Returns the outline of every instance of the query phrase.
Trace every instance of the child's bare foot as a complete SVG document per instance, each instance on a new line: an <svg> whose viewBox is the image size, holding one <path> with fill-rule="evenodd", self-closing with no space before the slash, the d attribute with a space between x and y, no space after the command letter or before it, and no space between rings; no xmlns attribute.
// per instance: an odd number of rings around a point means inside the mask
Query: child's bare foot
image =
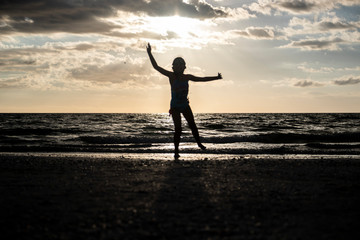
<svg viewBox="0 0 360 240"><path fill-rule="evenodd" d="M205 150L207 148L205 146L200 143L197 145L202 149L200 150Z"/></svg>

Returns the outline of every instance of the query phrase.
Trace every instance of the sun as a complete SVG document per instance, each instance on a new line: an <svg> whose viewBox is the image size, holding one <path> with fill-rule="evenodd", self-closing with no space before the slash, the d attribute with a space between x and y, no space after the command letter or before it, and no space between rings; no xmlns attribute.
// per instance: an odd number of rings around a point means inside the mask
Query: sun
<svg viewBox="0 0 360 240"><path fill-rule="evenodd" d="M187 38L192 36L198 32L201 31L201 26L202 24L200 20L189 18L177 16L172 16L168 17L152 17L148 18L148 23L146 27L151 31L157 32L161 34L166 35L170 33L174 33L176 34L178 38Z"/></svg>

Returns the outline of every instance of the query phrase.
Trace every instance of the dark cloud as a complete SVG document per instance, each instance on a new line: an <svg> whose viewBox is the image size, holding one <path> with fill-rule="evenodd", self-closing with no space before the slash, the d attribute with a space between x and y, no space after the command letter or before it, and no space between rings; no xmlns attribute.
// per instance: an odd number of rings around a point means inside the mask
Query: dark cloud
<svg viewBox="0 0 360 240"><path fill-rule="evenodd" d="M326 31L331 30L335 30L348 29L357 28L354 25L346 23L338 22L334 22L322 21L324 22L320 22L319 25L320 30Z"/></svg>
<svg viewBox="0 0 360 240"><path fill-rule="evenodd" d="M288 1L282 2L278 5L282 8L292 12L298 13L302 13L311 12L316 6L316 4L303 0L297 0L293 1Z"/></svg>
<svg viewBox="0 0 360 240"><path fill-rule="evenodd" d="M9 33L16 32L35 33L58 32L84 33L97 32L106 32L115 27L108 23L102 22L97 20L97 17L105 17L110 16L115 13L113 9L105 5L101 6L95 2L92 6L89 1L84 1L84 4L80 5L73 1L40 0L28 1L14 0L16 1L7 1L0 9L0 14L2 17L3 26L5 23L7 27L0 28L0 33Z"/></svg>
<svg viewBox="0 0 360 240"><path fill-rule="evenodd" d="M334 38L336 39L328 40L307 40L295 41L285 47L297 47L307 49L315 50L334 49L335 45L339 43L344 42L343 40L339 38Z"/></svg>
<svg viewBox="0 0 360 240"><path fill-rule="evenodd" d="M21 0L11 0L2 2L0 10L0 34L7 34L16 32L35 33L58 32L83 33L107 33L116 28L122 28L120 26L99 20L99 18L104 18L112 16L116 16L118 10L136 13L142 12L152 16L170 16L175 15L203 19L208 18L227 17L226 12L207 3L202 1L193 1L186 3L180 0L154 0L150 1L140 0L106 0L102 1L90 0L35 0L31 1Z"/></svg>
<svg viewBox="0 0 360 240"><path fill-rule="evenodd" d="M30 59L31 60L15 59L4 60L0 59L0 67L3 66L21 66L34 65L36 62L36 60Z"/></svg>
<svg viewBox="0 0 360 240"><path fill-rule="evenodd" d="M310 40L305 40L301 41L293 42L293 46L298 47L308 47L314 49L320 49L325 48L332 44L332 42L330 41L311 40Z"/></svg>
<svg viewBox="0 0 360 240"><path fill-rule="evenodd" d="M243 36L243 37L255 39L275 39L282 36L283 34L274 30L270 28L262 28L250 27L243 30L237 30L231 31L232 33Z"/></svg>
<svg viewBox="0 0 360 240"><path fill-rule="evenodd" d="M353 6L360 5L360 0L258 0L258 1L247 6L251 11L258 12L266 15L270 15L273 11L270 10L275 10L275 14L278 11L286 12L292 14L311 14L316 12L329 11L336 8L340 6Z"/></svg>
<svg viewBox="0 0 360 240"><path fill-rule="evenodd" d="M250 10L264 14L270 15L272 9L275 10L289 12L293 14L305 14L310 13L320 7L321 3L317 3L313 1L301 0L276 0L278 1L267 0L261 1L259 0L258 3L252 3L249 7Z"/></svg>
<svg viewBox="0 0 360 240"><path fill-rule="evenodd" d="M76 45L74 49L80 51L86 51L94 48L94 46L90 44L84 43Z"/></svg>
<svg viewBox="0 0 360 240"><path fill-rule="evenodd" d="M321 84L320 83L309 80L303 80L296 82L294 85L294 86L299 87L318 87L323 85Z"/></svg>
<svg viewBox="0 0 360 240"><path fill-rule="evenodd" d="M274 36L271 33L271 29L270 31L266 29L256 28L251 28L247 30L249 34L249 35L261 38L271 38Z"/></svg>
<svg viewBox="0 0 360 240"><path fill-rule="evenodd" d="M350 77L350 78L343 80L335 80L334 83L336 85L344 86L345 85L352 85L359 84L360 82L360 78L358 78Z"/></svg>

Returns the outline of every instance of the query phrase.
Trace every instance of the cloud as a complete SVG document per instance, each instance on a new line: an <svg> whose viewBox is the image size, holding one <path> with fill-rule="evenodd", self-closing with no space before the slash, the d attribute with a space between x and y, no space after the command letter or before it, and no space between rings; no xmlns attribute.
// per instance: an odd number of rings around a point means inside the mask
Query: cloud
<svg viewBox="0 0 360 240"><path fill-rule="evenodd" d="M283 47L288 47L299 48L303 50L328 50L332 51L337 50L341 50L343 46L360 42L360 34L358 30L359 22L348 22L344 19L341 19L334 14L336 13L330 13L324 16L319 20L315 17L313 21L307 18L294 17L289 21L289 25L281 31L289 38L296 36L304 37L302 35L306 36L306 39L296 40ZM342 47L339 47L341 43Z"/></svg>
<svg viewBox="0 0 360 240"><path fill-rule="evenodd" d="M134 1L139 3L134 6L130 6L129 2L132 2L132 0L124 1L125 3L120 6L121 11L122 10L134 12L141 11L146 13L151 16L172 16L176 15L185 17L205 19L210 18L224 17L228 15L223 9L214 7L204 1L198 0L193 0L185 2L180 0L163 0L141 1ZM127 6L123 9L124 5Z"/></svg>
<svg viewBox="0 0 360 240"><path fill-rule="evenodd" d="M87 64L82 65L81 67L72 69L69 76L73 78L88 81L99 84L116 83L134 82L140 85L146 84L145 80L150 74L150 68L143 63L138 64L126 61L116 62L110 63L105 65Z"/></svg>
<svg viewBox="0 0 360 240"><path fill-rule="evenodd" d="M266 15L271 15L271 13L275 11L282 12L287 12L293 14L304 14L309 13L313 11L318 8L319 8L319 3L318 5L315 1L307 0L309 1L301 0L276 0L278 1L272 0L259 0L258 3L253 3L247 7L252 11L257 12Z"/></svg>
<svg viewBox="0 0 360 240"><path fill-rule="evenodd" d="M97 17L104 17L111 16L115 12L110 8L112 7L100 6L94 2L93 7L89 6L90 1L85 1L84 5L79 5L75 4L70 1L47 1L43 0L27 1L19 1L15 0L2 3L0 14L2 16L2 27L0 29L0 33L12 33L16 32L31 33L59 32L82 33L104 32L108 31L114 27L109 24L98 20Z"/></svg>
<svg viewBox="0 0 360 240"><path fill-rule="evenodd" d="M288 78L281 80L267 81L269 80L261 80L262 83L268 84L272 84L273 87L297 87L304 88L321 87L333 85L342 86L353 85L360 84L360 76L346 76L342 78L337 80L331 81L321 81L321 82L309 79Z"/></svg>
<svg viewBox="0 0 360 240"><path fill-rule="evenodd" d="M327 21L323 21L318 24L319 29L323 31L335 30L352 29L357 29L355 28L357 27L352 24L340 22L333 22Z"/></svg>
<svg viewBox="0 0 360 240"><path fill-rule="evenodd" d="M295 87L318 87L323 86L323 84L315 81L309 80L301 80L295 83L294 84Z"/></svg>
<svg viewBox="0 0 360 240"><path fill-rule="evenodd" d="M313 21L313 22L306 18L302 18L294 17L289 21L289 27L285 28L284 31L288 36L310 34L318 34L337 33L342 34L346 31L356 31L360 23L358 22L346 22L345 20L341 19L336 16L327 16L329 17L324 17L319 21Z"/></svg>
<svg viewBox="0 0 360 240"><path fill-rule="evenodd" d="M232 30L228 33L231 35L240 36L247 38L254 39L277 39L283 37L283 34L280 32L273 29L275 28L270 27L266 27L262 28L258 27L249 27L244 30Z"/></svg>
<svg viewBox="0 0 360 240"><path fill-rule="evenodd" d="M344 40L343 40L339 38L333 38L335 39L325 40L311 39L307 40L293 41L289 44L285 46L280 47L283 48L299 48L303 50L328 50L332 51L341 50L338 46L339 43L344 43Z"/></svg>
<svg viewBox="0 0 360 240"><path fill-rule="evenodd" d="M304 63L299 66L298 65L298 69L299 69L305 72L314 73L328 73L333 72L336 70L332 67L324 67L316 68L308 67L306 63Z"/></svg>
<svg viewBox="0 0 360 240"><path fill-rule="evenodd" d="M251 11L260 13L266 15L271 15L271 11L272 9L270 5L261 3L253 3L248 6L248 7Z"/></svg>
<svg viewBox="0 0 360 240"><path fill-rule="evenodd" d="M175 46L193 49L200 49L209 43L222 44L230 44L222 37L218 37L213 29L225 22L230 22L256 17L243 8L215 7L203 0L151 0L125 0L117 1L113 0L101 1L85 0L81 1L45 0L23 1L15 0L4 3L0 9L0 40L8 37L21 38L30 36L54 36L58 34L72 34L73 39L83 36L93 36L93 38L105 38L110 39L121 38L123 43L134 50L139 50L139 44L143 48L144 42L150 41L165 48L170 48ZM90 50L92 46L78 46L78 50ZM0 47L5 48L10 45L0 41ZM41 43L36 42L32 45L38 47Z"/></svg>
<svg viewBox="0 0 360 240"><path fill-rule="evenodd" d="M11 89L9 88L18 89L24 88L26 87L25 84L21 78L12 78L8 79L0 79L0 89Z"/></svg>
<svg viewBox="0 0 360 240"><path fill-rule="evenodd" d="M150 65L145 63L144 58L137 58L127 54L119 43L111 42L104 42L92 43L88 42L76 43L65 43L59 43L47 44L37 48L22 48L2 50L0 57L0 70L1 74L0 83L0 88L26 88L46 90L48 89L71 90L90 88L100 88L98 87L110 88L111 86L124 88L134 86L139 88L150 87L155 85L159 86L157 77L152 76L150 70Z"/></svg>
<svg viewBox="0 0 360 240"><path fill-rule="evenodd" d="M304 72L315 73L331 73L335 72L344 71L359 72L360 70L360 66L354 67L337 68L333 67L328 67L324 66L322 67L318 67L319 62L315 62L309 63L305 62L296 67ZM316 67L309 67L309 65L314 66L318 66Z"/></svg>
<svg viewBox="0 0 360 240"><path fill-rule="evenodd" d="M114 37L127 38L131 39L141 38L151 39L158 40L167 40L177 38L179 37L177 33L172 31L168 31L164 34L157 33L149 31L131 32L115 31L111 31L113 32L106 33L103 35Z"/></svg>
<svg viewBox="0 0 360 240"><path fill-rule="evenodd" d="M26 59L20 59L14 58L6 59L2 60L0 57L0 66L2 67L6 66L12 68L20 66L22 67L30 65L32 65L36 64L36 60L30 58Z"/></svg>
<svg viewBox="0 0 360 240"><path fill-rule="evenodd" d="M320 82L309 79L301 79L294 77L296 78L286 78L279 80L271 80L273 81L267 80L263 80L259 81L265 84L270 84L274 87L278 88L279 87L286 87L284 88L292 87L290 88L297 87L303 88L316 87L322 87L328 84L329 83L324 82Z"/></svg>
<svg viewBox="0 0 360 240"><path fill-rule="evenodd" d="M347 6L360 5L360 0L260 0L256 3L253 3L247 7L252 11L267 15L271 15L272 12L286 12L290 14L300 15L301 14L310 14L318 12L327 11L331 10L340 6Z"/></svg>
<svg viewBox="0 0 360 240"><path fill-rule="evenodd" d="M118 11L129 12L137 14L141 13L150 16L172 16L176 15L185 17L201 19L218 18L223 18L230 17L235 14L245 14L244 10L241 12L229 8L215 7L204 1L198 0L187 1L173 0L154 0L150 1L140 0L126 0L118 1L114 0L102 1L94 1L90 0L78 1L46 0L37 0L31 1L14 0L3 3L0 9L0 34L25 33L52 33L57 32L80 33L109 33L114 29L122 29L124 26L108 21L104 21L104 19L117 16Z"/></svg>
<svg viewBox="0 0 360 240"><path fill-rule="evenodd" d="M338 70L347 71L360 71L360 66L356 66L358 67L351 67L341 68Z"/></svg>
<svg viewBox="0 0 360 240"><path fill-rule="evenodd" d="M313 2L301 0L296 0L294 1L286 1L278 2L277 4L273 4L274 7L284 11L286 11L297 14L305 13L310 12L315 8L318 6Z"/></svg>
<svg viewBox="0 0 360 240"><path fill-rule="evenodd" d="M352 85L359 84L360 82L360 76L356 77L350 76L352 77L348 77L344 79L335 80L333 83L336 85L343 86L348 85Z"/></svg>
<svg viewBox="0 0 360 240"><path fill-rule="evenodd" d="M94 48L95 47L91 44L87 43L80 43L82 44L77 44L74 48L75 50L82 51L87 51Z"/></svg>

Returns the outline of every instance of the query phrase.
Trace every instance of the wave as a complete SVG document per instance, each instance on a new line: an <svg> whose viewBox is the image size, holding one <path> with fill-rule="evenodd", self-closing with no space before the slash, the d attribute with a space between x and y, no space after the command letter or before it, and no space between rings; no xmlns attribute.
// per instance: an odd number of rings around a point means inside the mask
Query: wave
<svg viewBox="0 0 360 240"><path fill-rule="evenodd" d="M2 133L0 139L2 142L15 141L14 139L32 138L30 140L36 139L40 141L49 136L58 136L71 141L79 141L91 144L114 144L137 143L166 143L172 141L172 130L165 127L148 126L143 128L139 135L130 135L131 132L124 134L118 134L104 133L101 135L96 135L90 130L75 128L58 129L42 128L26 129L22 128L10 129L2 129ZM209 143L226 143L247 142L270 143L349 143L360 142L360 132L324 133L266 133L254 134L256 131L246 135L242 135L235 131L224 131L218 135L207 136L202 138L203 141ZM189 131L184 131L181 142L192 142L193 138ZM221 129L223 125L214 125L212 129L216 130ZM206 136L206 131L203 131L203 135Z"/></svg>
<svg viewBox="0 0 360 240"><path fill-rule="evenodd" d="M272 143L297 143L320 142L360 142L360 132L347 132L343 133L335 133L331 134L327 133L319 134L307 134L285 133L279 133L261 134L253 136L246 137L242 140L251 142Z"/></svg>
<svg viewBox="0 0 360 240"><path fill-rule="evenodd" d="M16 151L31 152L35 151L86 152L161 152L171 153L173 149L173 123L167 114L0 114L0 151ZM359 123L360 114L197 114L196 118L202 140L212 153L237 154L258 153L285 154L314 153L351 154L360 152L360 127ZM181 144L186 145L185 152L199 152L190 130L184 122L184 131L181 138Z"/></svg>
<svg viewBox="0 0 360 240"><path fill-rule="evenodd" d="M172 131L172 129L164 127L158 126L144 126L142 129L146 131L153 131L155 133L158 131Z"/></svg>
<svg viewBox="0 0 360 240"><path fill-rule="evenodd" d="M13 136L35 135L48 135L67 134L77 134L89 132L78 128L53 129L55 128L15 128L11 129L1 129L2 135Z"/></svg>
<svg viewBox="0 0 360 240"><path fill-rule="evenodd" d="M356 142L360 142L360 132L349 132L347 133L321 134L306 134L284 133L274 133L245 136L218 137L210 137L204 139L205 142L222 143L248 142L267 143L311 143L322 142L327 143Z"/></svg>
<svg viewBox="0 0 360 240"><path fill-rule="evenodd" d="M165 143L170 142L173 140L167 136L165 137L151 137L145 136L147 137L141 136L129 136L125 137L119 136L82 136L78 138L85 143L92 144L120 144L141 143Z"/></svg>
<svg viewBox="0 0 360 240"><path fill-rule="evenodd" d="M223 129L227 127L223 124L207 124L203 126L206 128L213 129Z"/></svg>
<svg viewBox="0 0 360 240"><path fill-rule="evenodd" d="M43 144L32 146L27 145L15 146L14 145L8 146L0 146L0 152L45 152L49 153L54 152L72 152L103 153L169 153L173 153L172 144L167 146L163 145L158 146L150 144L143 144L115 145L100 145L96 144L92 145L77 145L73 144L69 145L62 145ZM247 147L240 147L218 148L210 145L205 152L196 147L195 142L192 146L185 148L181 148L181 153L222 154L279 154L283 155L288 154L295 155L293 154L321 155L351 155L358 156L360 153L360 149L338 148L334 149L324 148L305 148L300 145L289 145L289 146L280 144L269 147L258 148L249 146Z"/></svg>
<svg viewBox="0 0 360 240"><path fill-rule="evenodd" d="M275 143L316 143L320 142L325 143L342 143L360 142L360 132L350 132L346 133L322 134L305 134L283 133L275 133L244 136L228 136L210 137L202 138L203 142L210 143L233 143L240 142ZM172 138L170 134L165 135L147 136L139 135L141 136L126 136L128 137L120 136L82 136L78 138L85 143L108 144L140 143L164 143L171 142ZM192 142L194 141L191 135L182 136L182 142Z"/></svg>
<svg viewBox="0 0 360 240"><path fill-rule="evenodd" d="M319 143L309 143L305 145L310 148L327 149L360 149L360 144L337 144Z"/></svg>

